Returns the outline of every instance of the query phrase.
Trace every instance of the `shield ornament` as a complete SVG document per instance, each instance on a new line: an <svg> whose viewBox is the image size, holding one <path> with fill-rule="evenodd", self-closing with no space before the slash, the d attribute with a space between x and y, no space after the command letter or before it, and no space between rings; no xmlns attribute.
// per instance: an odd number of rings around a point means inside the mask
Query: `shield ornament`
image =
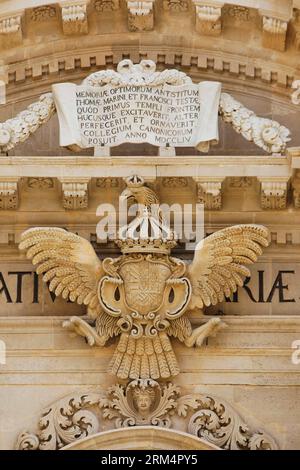
<svg viewBox="0 0 300 470"><path fill-rule="evenodd" d="M120 268L119 272L124 282L124 287L127 306L143 315L144 315L159 308L162 302L167 280L171 274L170 268L163 263L157 262L152 262L145 259L141 261L133 261L126 263Z"/></svg>

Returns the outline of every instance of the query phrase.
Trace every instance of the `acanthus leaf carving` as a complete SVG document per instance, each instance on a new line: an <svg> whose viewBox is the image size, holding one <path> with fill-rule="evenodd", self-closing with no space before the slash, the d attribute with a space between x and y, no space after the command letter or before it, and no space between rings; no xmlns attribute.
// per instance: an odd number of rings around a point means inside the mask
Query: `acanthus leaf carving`
<svg viewBox="0 0 300 470"><path fill-rule="evenodd" d="M114 11L119 9L119 0L95 0L94 3L94 7L96 11L100 13L103 12L110 11Z"/></svg>
<svg viewBox="0 0 300 470"><path fill-rule="evenodd" d="M100 188L118 188L120 183L118 178L114 177L104 177L102 178L97 178L96 182L96 186Z"/></svg>
<svg viewBox="0 0 300 470"><path fill-rule="evenodd" d="M56 450L61 448L68 444L98 432L100 426L99 421L96 415L96 410L92 410L101 402L101 395L94 393L88 393L84 394L76 394L65 397L44 410L39 421L39 432L35 434L25 431L21 433L17 440L16 447L19 450Z"/></svg>
<svg viewBox="0 0 300 470"><path fill-rule="evenodd" d="M50 5L47 5L43 6L37 7L31 10L31 20L35 22L40 22L55 18L56 16L56 10L55 6Z"/></svg>
<svg viewBox="0 0 300 470"><path fill-rule="evenodd" d="M183 188L188 186L188 179L184 177L164 177L162 181L162 185L167 188Z"/></svg>
<svg viewBox="0 0 300 470"><path fill-rule="evenodd" d="M273 450L277 449L277 445L273 439L262 431L251 431L236 412L226 402L218 400L217 398L209 396L202 396L200 395L196 398L198 402L197 411L191 417L188 424L188 432L209 442L225 450Z"/></svg>
<svg viewBox="0 0 300 470"><path fill-rule="evenodd" d="M102 417L115 420L115 427L124 427L140 425L149 425L165 427L171 427L171 422L167 414L176 408L176 399L179 394L179 387L173 384L169 383L163 386L154 380L150 379L138 379L129 383L126 387L119 384L111 387L108 392L108 399L102 403L104 409Z"/></svg>
<svg viewBox="0 0 300 470"><path fill-rule="evenodd" d="M29 177L27 181L28 188L35 189L52 189L54 186L54 180L53 178L35 177Z"/></svg>
<svg viewBox="0 0 300 470"><path fill-rule="evenodd" d="M188 433L200 438L222 449L239 450L276 450L278 446L273 438L261 430L253 430L244 422L236 411L225 401L213 396L199 393L185 395L181 395L180 387L170 382L161 384L151 379L138 379L130 382L126 385L116 384L108 388L107 392L92 392L71 394L56 402L44 410L39 421L39 430L36 434L28 432L21 432L16 443L16 450L54 450L62 448L69 444L107 429L106 421L113 424L115 428L120 428L136 426L156 426L175 429L183 429Z"/></svg>
<svg viewBox="0 0 300 470"><path fill-rule="evenodd" d="M239 5L229 5L225 5L225 6L223 10L223 14L235 19L235 20L242 21L249 21L250 17L250 11L248 7L246 7Z"/></svg>

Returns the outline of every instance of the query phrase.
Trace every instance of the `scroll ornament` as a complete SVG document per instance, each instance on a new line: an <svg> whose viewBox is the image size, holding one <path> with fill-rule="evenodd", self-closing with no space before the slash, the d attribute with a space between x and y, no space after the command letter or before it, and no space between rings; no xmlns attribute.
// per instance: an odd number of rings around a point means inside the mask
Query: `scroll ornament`
<svg viewBox="0 0 300 470"><path fill-rule="evenodd" d="M291 96L291 100L293 104L298 105L300 104L300 80L298 79L299 80L294 80L292 84L292 88L296 91L293 92Z"/></svg>
<svg viewBox="0 0 300 470"><path fill-rule="evenodd" d="M25 431L20 434L16 443L16 450L56 450L79 440L107 429L110 422L114 423L115 428L149 425L175 429L179 426L180 430L183 430L223 449L232 450L276 450L278 446L272 437L260 430L251 430L238 414L228 403L213 396L208 396L201 394L185 395L181 396L180 387L171 383L162 384L150 379L145 380L141 379L130 382L127 386L118 384L110 387L106 393L91 393L70 395L54 403L43 412L39 422L39 430L37 434Z"/></svg>
<svg viewBox="0 0 300 470"><path fill-rule="evenodd" d="M226 93L221 93L219 108L219 113L225 122L231 123L235 131L240 134L246 139L253 142L268 153L283 153L289 140L290 131L275 121L259 117L232 97ZM103 70L92 74L83 81L83 85L95 87L101 87L109 84L115 87L119 87L127 85L158 87L165 85L178 86L192 84L192 80L184 73L175 69L167 69L161 72L156 71L156 64L150 60L143 60L138 64L134 64L126 58L118 64L117 71L111 70ZM12 149L18 144L23 142L43 124L47 122L56 110L52 93L40 96L39 101L30 105L15 117L0 124L0 152L5 153Z"/></svg>

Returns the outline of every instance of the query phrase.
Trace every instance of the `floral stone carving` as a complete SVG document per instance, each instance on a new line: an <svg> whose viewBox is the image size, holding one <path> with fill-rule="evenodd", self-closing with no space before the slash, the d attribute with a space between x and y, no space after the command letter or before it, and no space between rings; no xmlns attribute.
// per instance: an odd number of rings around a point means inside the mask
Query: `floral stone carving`
<svg viewBox="0 0 300 470"><path fill-rule="evenodd" d="M108 398L100 403L104 409L102 417L115 420L115 427L123 427L139 425L152 425L166 427L171 427L171 421L168 415L170 411L176 409L176 399L179 394L180 389L175 385L170 383L162 386L155 381L150 379L139 379L131 382L125 387L119 384L115 385L108 390Z"/></svg>
<svg viewBox="0 0 300 470"><path fill-rule="evenodd" d="M40 126L48 121L55 111L54 101L50 93L41 96L38 102L29 105L27 109L18 114L15 118L9 119L3 123L0 123L0 152L6 152L14 148L19 143L26 141L28 137L36 131Z"/></svg>
<svg viewBox="0 0 300 470"><path fill-rule="evenodd" d="M39 432L37 435L29 433L25 431L20 434L17 441L16 448L20 450L56 450L74 441L95 433L99 431L99 422L96 416L89 408L100 404L101 396L98 394L88 393L86 394L77 394L66 397L60 400L44 410L39 421Z"/></svg>
<svg viewBox="0 0 300 470"><path fill-rule="evenodd" d="M235 131L242 135L246 140L255 142L254 143L259 147L269 153L281 153L285 150L287 142L290 140L289 136L290 132L286 127L282 126L277 122L270 119L257 117L254 112L246 108L227 93L221 93L220 107L219 111L225 122L231 123Z"/></svg>
<svg viewBox="0 0 300 470"><path fill-rule="evenodd" d="M25 231L21 238L20 249L25 250L28 256L37 267L37 274L43 274L43 282L49 282L49 290L64 298L87 306L87 313L95 325L91 325L78 316L70 318L63 326L86 338L89 346L104 346L109 339L116 336L120 338L108 368L109 372L121 379L153 379L166 378L177 375L180 370L169 337L175 337L188 347L201 346L206 338L217 333L225 324L217 317L194 329L186 313L194 309L198 309L221 302L243 285L243 276L250 276L250 271L245 265L255 262L268 242L268 229L257 225L238 225L221 230L200 241L196 248L193 262L188 267L183 260L170 256L171 249L176 245L176 235L165 222L159 209L159 201L155 192L144 185L144 180L136 175L126 179L127 187L121 194L122 199L133 198L139 205L138 214L129 224L121 227L116 242L122 254L117 258L106 258L101 263L89 241L63 229L39 227Z"/></svg>
<svg viewBox="0 0 300 470"><path fill-rule="evenodd" d="M107 429L105 422L113 422L115 428L150 425L175 429L179 427L188 433L198 437L223 449L238 450L274 450L279 448L273 438L261 430L255 431L251 430L234 409L224 401L212 396L200 394L185 395L181 396L180 387L171 383L162 384L150 379L138 379L123 385L117 384L109 388L106 393L91 393L70 395L54 403L43 412L39 422L39 432L35 434L24 431L19 436L16 443L16 450L54 450L81 439Z"/></svg>

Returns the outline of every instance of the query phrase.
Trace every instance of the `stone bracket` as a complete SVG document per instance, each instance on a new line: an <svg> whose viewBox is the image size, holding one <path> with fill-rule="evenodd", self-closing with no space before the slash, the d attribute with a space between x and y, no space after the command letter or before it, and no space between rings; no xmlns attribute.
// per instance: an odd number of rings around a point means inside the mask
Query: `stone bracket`
<svg viewBox="0 0 300 470"><path fill-rule="evenodd" d="M212 2L209 1L193 0L196 10L196 31L201 34L206 35L213 36L217 36L221 34L222 26L221 20L222 12L223 2L212 1Z"/></svg>
<svg viewBox="0 0 300 470"><path fill-rule="evenodd" d="M24 10L20 10L6 15L5 14L0 16L0 39L1 37L5 45L10 45L10 47L15 46L22 43L23 37L22 22L22 18L24 14Z"/></svg>
<svg viewBox="0 0 300 470"><path fill-rule="evenodd" d="M258 180L261 184L261 205L262 209L285 209L287 205L287 198L288 182L289 178L265 178L259 177Z"/></svg>
<svg viewBox="0 0 300 470"><path fill-rule="evenodd" d="M62 199L63 207L68 210L74 210L83 209L88 207L88 184L91 178L59 178L62 185Z"/></svg>
<svg viewBox="0 0 300 470"><path fill-rule="evenodd" d="M60 2L63 30L64 34L68 35L79 34L87 34L88 32L87 5L88 6L90 0L69 0L71 1Z"/></svg>
<svg viewBox="0 0 300 470"><path fill-rule="evenodd" d="M259 12L262 17L262 43L263 47L264 47L280 51L284 51L286 47L286 38L288 25L290 18L277 16L272 12L264 11L259 9Z"/></svg>
<svg viewBox="0 0 300 470"><path fill-rule="evenodd" d="M128 14L128 25L129 31L137 32L142 31L148 31L153 30L154 26L154 11L153 9L155 0L139 1L135 1L127 0Z"/></svg>
<svg viewBox="0 0 300 470"><path fill-rule="evenodd" d="M300 171L298 170L296 170L294 177L292 181L293 196L293 200L295 208L299 209L300 207Z"/></svg>
<svg viewBox="0 0 300 470"><path fill-rule="evenodd" d="M215 178L201 177L192 177L196 183L197 187L197 202L204 204L205 209L212 210L220 210L222 206L222 183L226 177Z"/></svg>
<svg viewBox="0 0 300 470"><path fill-rule="evenodd" d="M17 210L19 201L18 192L18 179L10 178L0 178L0 210Z"/></svg>

